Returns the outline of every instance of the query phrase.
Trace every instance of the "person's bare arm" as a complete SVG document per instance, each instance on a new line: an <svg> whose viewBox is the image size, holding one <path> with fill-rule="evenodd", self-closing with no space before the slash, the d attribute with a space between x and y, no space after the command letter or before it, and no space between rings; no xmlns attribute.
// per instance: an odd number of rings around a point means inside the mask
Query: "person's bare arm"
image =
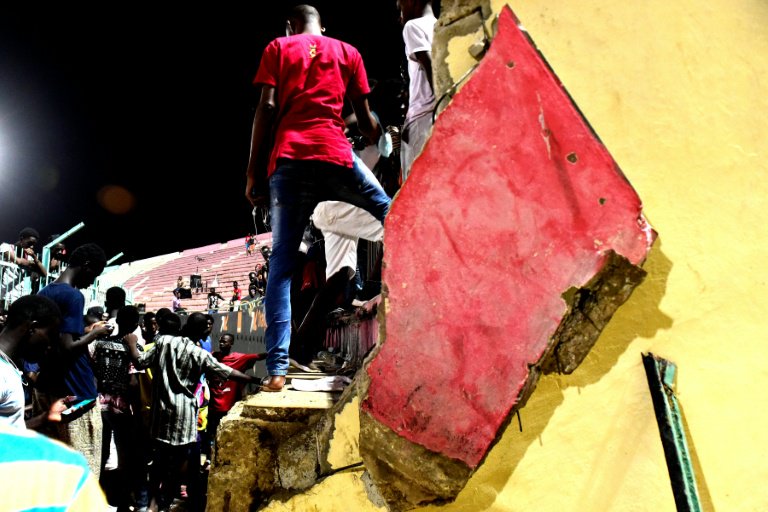
<svg viewBox="0 0 768 512"><path fill-rule="evenodd" d="M21 256L17 256L14 251L9 251L5 253L5 260L12 262L21 267L31 269L36 268L38 272L40 272L43 277L47 276L47 271L32 248L24 248ZM31 256L31 259L27 258Z"/></svg>
<svg viewBox="0 0 768 512"><path fill-rule="evenodd" d="M434 94L433 76L432 67L432 62L430 54L428 51L420 51L413 54L416 59L423 68L427 76L430 88Z"/></svg>
<svg viewBox="0 0 768 512"><path fill-rule="evenodd" d="M275 97L275 87L263 84L259 103L253 120L250 152L246 175L246 183L245 196L253 206L264 205L266 196L258 192L258 188L266 182L266 169L260 168L259 156L266 138L272 127L277 108ZM256 185L257 191L253 193Z"/></svg>
<svg viewBox="0 0 768 512"><path fill-rule="evenodd" d="M376 143L382 132L380 127L371 113L366 96L363 95L351 100L353 109L357 118L358 128L363 135L368 138L371 143Z"/></svg>
<svg viewBox="0 0 768 512"><path fill-rule="evenodd" d="M67 396L54 401L51 405L48 410L26 420L25 421L26 427L29 429L35 430L39 429L48 423L57 423L61 422L61 414L76 398L73 396Z"/></svg>
<svg viewBox="0 0 768 512"><path fill-rule="evenodd" d="M103 322L99 322L91 331L75 340L71 333L62 333L60 336L61 343L66 352L70 352L85 347L98 338L109 335L112 331L112 326Z"/></svg>
<svg viewBox="0 0 768 512"><path fill-rule="evenodd" d="M246 383L254 382L258 379L242 372L233 369L231 375L230 373L229 379Z"/></svg>

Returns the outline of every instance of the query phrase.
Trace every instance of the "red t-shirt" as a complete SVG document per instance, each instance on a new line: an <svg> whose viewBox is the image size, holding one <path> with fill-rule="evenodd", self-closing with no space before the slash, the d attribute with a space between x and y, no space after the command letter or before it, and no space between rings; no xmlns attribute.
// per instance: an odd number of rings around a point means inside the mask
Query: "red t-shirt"
<svg viewBox="0 0 768 512"><path fill-rule="evenodd" d="M342 111L344 96L354 99L370 92L365 69L359 52L351 45L329 37L305 34L276 38L265 48L254 83L275 86L278 109L275 141L268 168L268 176L274 172L277 158L285 158L299 160L318 160L348 167L352 167L352 157L349 144L344 133Z"/></svg>
<svg viewBox="0 0 768 512"><path fill-rule="evenodd" d="M231 409L240 396L244 383L232 380L209 379L210 396L209 405L209 409L218 412L226 413ZM261 359L262 354L247 354L232 352L227 355L222 356L220 352L215 352L213 355L219 362L236 370L242 371L255 361Z"/></svg>

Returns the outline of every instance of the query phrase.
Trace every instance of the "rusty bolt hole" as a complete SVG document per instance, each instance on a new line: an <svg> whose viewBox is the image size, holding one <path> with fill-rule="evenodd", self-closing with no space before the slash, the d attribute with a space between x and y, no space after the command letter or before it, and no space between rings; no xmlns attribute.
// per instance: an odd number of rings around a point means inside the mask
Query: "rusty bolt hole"
<svg viewBox="0 0 768 512"><path fill-rule="evenodd" d="M573 152L567 155L566 158L569 162L573 164L577 163L578 159L578 157L575 152L574 154Z"/></svg>
<svg viewBox="0 0 768 512"><path fill-rule="evenodd" d="M507 67L511 69L515 67L515 63L514 61L510 61L506 64L507 66Z"/></svg>

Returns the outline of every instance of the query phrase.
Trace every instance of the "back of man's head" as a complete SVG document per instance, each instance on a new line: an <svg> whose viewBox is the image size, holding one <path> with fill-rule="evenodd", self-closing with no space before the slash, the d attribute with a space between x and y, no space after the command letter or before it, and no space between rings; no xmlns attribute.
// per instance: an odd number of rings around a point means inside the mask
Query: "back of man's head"
<svg viewBox="0 0 768 512"><path fill-rule="evenodd" d="M161 316L160 317L159 310L156 318L158 322L158 326L159 334L164 335L178 335L181 330L181 319L177 314L170 312Z"/></svg>
<svg viewBox="0 0 768 512"><path fill-rule="evenodd" d="M303 4L294 7L289 11L288 19L293 22L303 25L316 21L319 25L321 21L319 12L314 6Z"/></svg>
<svg viewBox="0 0 768 512"><path fill-rule="evenodd" d="M76 248L72 253L70 257L70 267L80 267L86 265L90 265L99 267L103 270L106 265L106 255L102 248L96 244L92 243L87 243Z"/></svg>
<svg viewBox="0 0 768 512"><path fill-rule="evenodd" d="M97 245L92 243L88 243L80 246L73 251L69 259L69 267L66 272L73 272L74 276L72 281L72 285L77 288L86 288L91 285L102 271L106 265L106 256L102 248Z"/></svg>
<svg viewBox="0 0 768 512"><path fill-rule="evenodd" d="M125 305L126 297L126 293L124 289L118 286L114 286L109 288L106 292L105 297L105 305L108 312L121 308Z"/></svg>
<svg viewBox="0 0 768 512"><path fill-rule="evenodd" d="M119 329L119 334L126 334L135 331L139 324L139 313L137 308L133 306L123 306L119 308L116 319Z"/></svg>
<svg viewBox="0 0 768 512"><path fill-rule="evenodd" d="M30 295L19 298L10 305L7 315L6 328L13 329L27 322L37 321L41 326L49 326L61 320L61 312L57 305L51 300L46 297L38 295Z"/></svg>
<svg viewBox="0 0 768 512"><path fill-rule="evenodd" d="M194 341L198 341L201 340L208 327L208 321L205 314L199 312L195 312L188 316L186 323L183 330L182 334Z"/></svg>

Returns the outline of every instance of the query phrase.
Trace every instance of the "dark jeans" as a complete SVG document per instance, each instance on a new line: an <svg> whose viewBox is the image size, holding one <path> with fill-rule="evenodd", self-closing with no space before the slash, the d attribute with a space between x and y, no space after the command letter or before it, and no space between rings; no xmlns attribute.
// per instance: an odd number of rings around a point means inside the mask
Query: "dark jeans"
<svg viewBox="0 0 768 512"><path fill-rule="evenodd" d="M152 495L157 501L161 509L168 508L179 493L181 483L187 485L187 510L191 512L198 512L204 509L203 499L204 498L200 482L199 466L200 458L199 446L197 442L181 445L172 445L155 440L153 461L150 473L150 486Z"/></svg>
<svg viewBox="0 0 768 512"><path fill-rule="evenodd" d="M140 507L148 505L148 492L146 480L142 478L146 473L141 470L141 452L135 427L135 422L132 414L101 411L103 429L102 434L101 473L102 487L111 487L104 484L108 478L107 473L104 468L110 452L110 442L113 434L117 453L118 465L114 488L114 492L109 492L112 503L120 508L129 505L129 496L131 491L135 494L136 504Z"/></svg>
<svg viewBox="0 0 768 512"><path fill-rule="evenodd" d="M265 338L268 355L266 364L269 375L286 375L289 365L289 351L291 332L291 307L290 296L291 282L297 260L298 247L312 211L319 202L329 200L342 201L363 208L382 223L389 209L390 200L370 171L357 163L349 168L323 162L309 161L279 160L277 168L270 179L272 246L265 303L266 329Z"/></svg>

